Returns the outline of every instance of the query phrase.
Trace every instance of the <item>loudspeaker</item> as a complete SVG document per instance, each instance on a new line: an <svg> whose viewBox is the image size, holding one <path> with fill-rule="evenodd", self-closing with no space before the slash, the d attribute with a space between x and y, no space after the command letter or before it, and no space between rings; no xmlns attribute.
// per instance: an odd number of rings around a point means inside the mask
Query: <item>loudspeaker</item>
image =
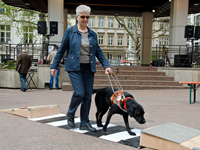
<svg viewBox="0 0 200 150"><path fill-rule="evenodd" d="M46 21L38 21L38 34L46 34L47 33L46 26Z"/></svg>
<svg viewBox="0 0 200 150"><path fill-rule="evenodd" d="M174 58L174 67L191 67L191 56L189 55L175 55Z"/></svg>
<svg viewBox="0 0 200 150"><path fill-rule="evenodd" d="M185 32L184 36L185 38L189 38L193 37L194 31L194 26L188 25L186 26L185 27Z"/></svg>
<svg viewBox="0 0 200 150"><path fill-rule="evenodd" d="M200 37L200 26L196 26L195 29L195 38L199 39Z"/></svg>
<svg viewBox="0 0 200 150"><path fill-rule="evenodd" d="M58 22L52 21L50 23L50 34L58 34Z"/></svg>

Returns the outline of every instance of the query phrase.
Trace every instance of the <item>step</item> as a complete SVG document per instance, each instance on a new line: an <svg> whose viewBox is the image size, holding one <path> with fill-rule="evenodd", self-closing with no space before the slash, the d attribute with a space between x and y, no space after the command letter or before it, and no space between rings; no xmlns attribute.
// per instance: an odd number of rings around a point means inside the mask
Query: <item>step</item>
<svg viewBox="0 0 200 150"><path fill-rule="evenodd" d="M155 89L153 90L160 89L181 89L190 88L188 87L183 85L178 83L179 82L174 81L174 77L169 77L165 75L165 72L161 72L157 71L157 67L135 67L129 66L112 66L113 71L116 73L116 76L124 90L146 90ZM95 74L94 81L94 88L101 88L110 87L110 83L107 75L105 75L105 72L102 66L97 66L96 68L97 70ZM70 82L64 82L62 86L63 91L70 91L72 90L72 86ZM113 80L112 84L116 89L116 82L115 84ZM111 80L113 79L110 75Z"/></svg>
<svg viewBox="0 0 200 150"><path fill-rule="evenodd" d="M189 89L189 86L171 86L155 85L123 85L123 89L126 90L152 90L167 89ZM67 83L69 82L64 82L66 83L63 83L62 88L63 91L72 91L72 87L71 84ZM110 87L109 85L105 84L94 84L93 89L97 89L101 88ZM114 88L117 88L115 85Z"/></svg>
<svg viewBox="0 0 200 150"><path fill-rule="evenodd" d="M113 71L115 72L117 76L120 75L139 75L154 76L165 76L165 72L151 71L131 71L133 70L129 71L127 71L123 70L125 71L120 70L117 72ZM97 75L101 75L105 74L105 71L103 70L96 70L98 71L94 74Z"/></svg>
<svg viewBox="0 0 200 150"><path fill-rule="evenodd" d="M157 71L158 70L157 67L152 67L148 66L150 67L136 66L111 66L111 67L113 71L118 70L127 70L142 71ZM96 66L96 70L103 70L105 69L101 66Z"/></svg>
<svg viewBox="0 0 200 150"><path fill-rule="evenodd" d="M180 82L170 81L158 81L150 80L152 81L142 80L119 80L120 84L123 85L155 85L170 86L182 86L182 84L178 83ZM101 80L94 80L94 84L103 84L110 85L110 84L109 80L103 80L99 79ZM112 85L115 85L116 84L112 79L111 81Z"/></svg>
<svg viewBox="0 0 200 150"><path fill-rule="evenodd" d="M158 81L156 80L167 81L174 81L174 77L162 76L143 76L139 75L141 76L135 75L117 75L118 80L154 80ZM105 75L95 75L95 79L107 79L109 78Z"/></svg>

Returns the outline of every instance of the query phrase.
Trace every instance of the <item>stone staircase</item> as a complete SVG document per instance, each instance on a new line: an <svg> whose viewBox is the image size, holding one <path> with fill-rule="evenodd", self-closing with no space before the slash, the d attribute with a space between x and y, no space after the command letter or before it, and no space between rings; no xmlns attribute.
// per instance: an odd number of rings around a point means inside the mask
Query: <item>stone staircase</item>
<svg viewBox="0 0 200 150"><path fill-rule="evenodd" d="M146 90L165 89L184 89L189 87L184 86L178 82L174 81L174 77L169 77L165 75L165 72L159 72L156 67L142 67L122 66L112 66L114 72L115 72L118 79L124 90ZM95 73L94 88L95 89L107 87L110 87L110 83L108 79L107 75L105 75L105 72L101 66L97 66L97 72ZM65 91L72 91L72 87L70 83L71 82L64 82L62 86L62 90ZM116 88L115 83L111 80L114 87Z"/></svg>

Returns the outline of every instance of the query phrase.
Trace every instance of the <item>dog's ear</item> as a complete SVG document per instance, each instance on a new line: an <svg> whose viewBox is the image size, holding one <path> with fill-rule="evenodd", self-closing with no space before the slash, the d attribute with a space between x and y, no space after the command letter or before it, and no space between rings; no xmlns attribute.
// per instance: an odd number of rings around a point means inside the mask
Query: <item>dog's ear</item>
<svg viewBox="0 0 200 150"><path fill-rule="evenodd" d="M134 110L135 108L133 103L129 108L128 106L127 112L130 117L134 117Z"/></svg>
<svg viewBox="0 0 200 150"><path fill-rule="evenodd" d="M130 97L134 99L133 95L129 94L131 93L125 92L124 93L125 97Z"/></svg>

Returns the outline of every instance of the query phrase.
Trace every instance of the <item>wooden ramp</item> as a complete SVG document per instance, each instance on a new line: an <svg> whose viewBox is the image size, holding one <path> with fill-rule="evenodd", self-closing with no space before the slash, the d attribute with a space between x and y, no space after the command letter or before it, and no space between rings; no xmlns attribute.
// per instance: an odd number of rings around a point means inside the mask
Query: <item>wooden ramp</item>
<svg viewBox="0 0 200 150"><path fill-rule="evenodd" d="M5 112L11 114L16 115L27 118L35 118L47 116L51 115L55 115L60 113L59 108L59 106L57 105L44 105L42 106L34 106L30 107L16 108L1 110L0 110L1 112Z"/></svg>
<svg viewBox="0 0 200 150"><path fill-rule="evenodd" d="M167 123L165 124L153 127L143 130L141 134L140 145L149 148L163 150L200 150L200 130L198 130L173 123Z"/></svg>

